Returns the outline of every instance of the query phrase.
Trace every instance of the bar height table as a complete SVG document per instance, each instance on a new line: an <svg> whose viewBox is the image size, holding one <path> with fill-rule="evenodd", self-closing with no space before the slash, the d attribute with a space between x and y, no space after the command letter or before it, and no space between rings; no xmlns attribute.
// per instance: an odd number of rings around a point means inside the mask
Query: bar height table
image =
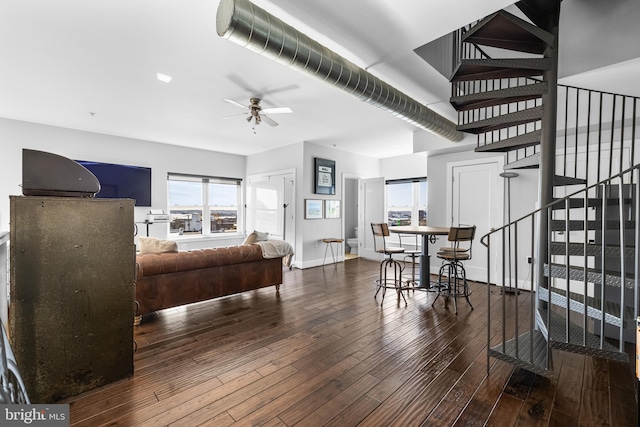
<svg viewBox="0 0 640 427"><path fill-rule="evenodd" d="M417 234L422 236L422 252L420 256L419 276L420 286L421 289L430 289L431 287L430 279L429 252L429 243L431 236L446 236L449 232L449 227L421 226L391 226L388 231L399 234Z"/></svg>

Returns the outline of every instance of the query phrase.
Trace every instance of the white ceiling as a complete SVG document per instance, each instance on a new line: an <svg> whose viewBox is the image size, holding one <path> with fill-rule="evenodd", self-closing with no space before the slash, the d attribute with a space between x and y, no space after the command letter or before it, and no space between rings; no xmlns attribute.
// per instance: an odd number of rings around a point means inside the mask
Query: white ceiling
<svg viewBox="0 0 640 427"><path fill-rule="evenodd" d="M15 119L197 148L247 155L304 141L334 146L338 149L381 158L412 153L414 127L323 82L282 66L218 36L214 25L218 0L0 0L0 117ZM454 119L453 111L448 104L449 84L413 52L415 48L512 3L508 0L356 0L254 0L256 4L415 99ZM264 123L252 129L239 108L223 101L228 97L247 105L251 96L263 97L262 108L289 106L294 113L271 116L281 124L271 128ZM156 80L156 72L173 76L169 84ZM225 120L220 117L241 113Z"/></svg>

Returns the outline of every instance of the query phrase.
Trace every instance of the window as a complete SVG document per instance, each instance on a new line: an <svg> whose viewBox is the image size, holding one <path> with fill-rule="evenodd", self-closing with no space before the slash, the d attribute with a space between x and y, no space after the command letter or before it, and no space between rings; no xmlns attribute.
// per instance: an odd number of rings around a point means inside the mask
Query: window
<svg viewBox="0 0 640 427"><path fill-rule="evenodd" d="M238 233L238 227L240 212L238 208L241 204L241 186L242 182L240 179L183 175L169 173L168 178L168 197L169 213L171 217L170 226L170 233L174 234L191 236L200 235L214 235L224 233Z"/></svg>
<svg viewBox="0 0 640 427"><path fill-rule="evenodd" d="M408 179L390 180L386 180L387 222L390 226L403 225L411 225L415 226L427 224L427 184L426 177Z"/></svg>

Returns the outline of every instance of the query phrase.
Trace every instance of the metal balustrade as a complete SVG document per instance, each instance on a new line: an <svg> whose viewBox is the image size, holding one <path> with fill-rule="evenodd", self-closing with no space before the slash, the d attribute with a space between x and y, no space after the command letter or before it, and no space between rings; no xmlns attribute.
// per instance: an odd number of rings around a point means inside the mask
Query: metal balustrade
<svg viewBox="0 0 640 427"><path fill-rule="evenodd" d="M17 364L5 331L4 326L0 321L0 404L28 404L30 403L24 383L20 375Z"/></svg>
<svg viewBox="0 0 640 427"><path fill-rule="evenodd" d="M502 288L501 304L488 310L488 359L493 356L544 375L550 375L552 348L602 356L617 360L628 360L624 349L625 341L635 341L635 320L638 315L638 280L640 156L636 147L638 128L638 97L561 85L544 72L555 68L553 55L547 56L546 46L553 46L554 34L521 21L504 11L484 19L475 31L476 22L455 32L451 102L458 113L458 130L477 134L476 151L504 152L506 159L505 169L538 168L544 158L541 200L551 203L482 237L481 241L488 249L487 282ZM536 292L536 298L531 298L531 317L522 323L515 319L515 334L508 336L504 322L507 304L514 304L516 314L520 292ZM496 59L490 57L476 42L520 52L516 57ZM552 113L545 116L543 125L542 102L545 95ZM512 37L515 26L519 27L524 41L522 46ZM543 48L529 45L536 36L546 44ZM491 337L494 322L500 322L501 333ZM555 127L555 136L543 133L543 127ZM498 38L503 24L513 26ZM490 277L494 265L500 265L499 272ZM497 288L487 286L488 295ZM527 324L524 330L518 330L520 324ZM541 146L543 134L546 142Z"/></svg>
<svg viewBox="0 0 640 427"><path fill-rule="evenodd" d="M640 159L634 144L639 134L640 97L580 88L573 86L558 84L558 103L557 134L558 160L556 164L556 175L583 180L585 186L598 182L637 163ZM528 92L535 91L534 87L544 83L541 79L530 77L509 78L459 81L452 82L452 98L465 95L483 94L508 89L521 92L523 97ZM541 106L543 102L538 98L510 102L506 97L502 103L486 107L458 110L458 124L463 125ZM542 128L540 120L476 135L477 147L481 148L507 139L534 133ZM462 42L465 33L474 27L475 23L454 32L454 70L458 68L464 59L494 59L476 44ZM541 151L539 142L527 146L507 151L507 165L537 154Z"/></svg>
<svg viewBox="0 0 640 427"><path fill-rule="evenodd" d="M640 247L640 163L600 182L577 191L483 236L480 240L489 253L487 268L487 282L512 292L502 292L499 307L489 307L488 332L497 322L501 331L498 338L488 335L489 350L486 358L495 357L544 375L551 375L551 348L595 355L626 362L625 342L633 341L635 332L633 326L638 315L639 293L640 259L637 254ZM508 303L513 305L517 312L519 292L537 291L537 298L531 298L531 314L525 330L518 329L519 321L515 320L515 332L511 337L506 335L505 315ZM537 246L540 217L547 217L550 229L545 259L540 259L535 255L541 252ZM495 261L491 255L494 251L501 260L502 267L496 278L490 275ZM523 249L532 262L523 269ZM538 263L543 263L544 277L537 277ZM497 288L487 285L488 296Z"/></svg>

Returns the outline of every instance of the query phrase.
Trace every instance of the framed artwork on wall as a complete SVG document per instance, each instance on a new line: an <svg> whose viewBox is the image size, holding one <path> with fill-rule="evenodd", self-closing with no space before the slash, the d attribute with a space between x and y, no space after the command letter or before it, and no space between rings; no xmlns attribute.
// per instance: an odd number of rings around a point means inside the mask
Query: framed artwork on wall
<svg viewBox="0 0 640 427"><path fill-rule="evenodd" d="M319 199L305 199L305 219L323 219L323 200Z"/></svg>
<svg viewBox="0 0 640 427"><path fill-rule="evenodd" d="M318 158L314 158L314 194L320 194L335 195L335 162L336 161Z"/></svg>
<svg viewBox="0 0 640 427"><path fill-rule="evenodd" d="M324 217L328 219L339 218L341 214L340 205L340 200L324 200Z"/></svg>

